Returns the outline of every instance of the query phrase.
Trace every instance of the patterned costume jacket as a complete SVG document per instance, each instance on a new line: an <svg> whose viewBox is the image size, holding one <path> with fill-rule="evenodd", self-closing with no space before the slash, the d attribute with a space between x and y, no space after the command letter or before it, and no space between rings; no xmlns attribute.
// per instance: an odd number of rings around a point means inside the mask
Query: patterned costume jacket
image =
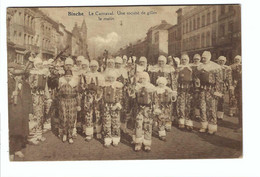
<svg viewBox="0 0 260 177"><path fill-rule="evenodd" d="M200 105L198 100L199 100L200 87L199 80L199 73L198 69L197 69L200 64L201 66L201 63L197 64L192 63L190 66L192 69L193 85L192 92L191 90L192 96L191 106L193 109L192 116L199 117L200 117Z"/></svg>
<svg viewBox="0 0 260 177"><path fill-rule="evenodd" d="M232 71L233 87L234 85L235 91L234 89L234 94L230 94L230 100L229 104L230 110L231 112L235 112L235 111L237 107L243 103L237 103L242 101L238 101L242 99L240 97L242 90L242 67L241 63L235 63L230 66ZM239 100L237 99L238 97L239 99Z"/></svg>
<svg viewBox="0 0 260 177"><path fill-rule="evenodd" d="M169 129L169 126L171 126L172 108L172 98L177 95L177 92L175 91L171 91L173 90L166 86L164 88L156 87L155 102L155 112L158 111L160 112L157 114L155 114L155 119L153 120L157 121L159 129L159 136L166 136L166 134L165 129Z"/></svg>
<svg viewBox="0 0 260 177"><path fill-rule="evenodd" d="M179 120L179 124L182 125L193 126L193 124L191 120L191 114L190 116L191 109L192 93L194 89L193 77L193 73L192 69L189 64L185 65L180 65L178 69L178 88L177 107L177 113Z"/></svg>
<svg viewBox="0 0 260 177"><path fill-rule="evenodd" d="M224 65L222 67L221 65L222 73L222 82L221 87L222 85L221 90L223 94L227 89L228 88L231 86L233 86L232 79L232 71L230 66Z"/></svg>
<svg viewBox="0 0 260 177"><path fill-rule="evenodd" d="M50 74L48 69L40 69L42 70L36 69L32 69L30 72L29 78L29 82L31 89L32 93L33 107L33 116L29 118L30 120L29 124L30 134L29 139L32 140L41 139L42 136L43 124L45 120L45 103L50 97L47 82L48 77Z"/></svg>
<svg viewBox="0 0 260 177"><path fill-rule="evenodd" d="M216 113L216 99L222 96L221 87L222 75L222 71L220 65L217 64L211 61L210 62L206 64L202 64L198 66L200 85L200 98L201 118L202 126L206 127L209 122L209 127L207 128L211 129L211 125L215 125L217 124ZM214 132L217 128L213 126Z"/></svg>
<svg viewBox="0 0 260 177"><path fill-rule="evenodd" d="M120 111L122 108L122 100L123 84L120 82L116 81L112 83L106 82L105 83L103 87L102 109L101 114L102 118L103 130L105 141L114 141L119 142L120 134Z"/></svg>
<svg viewBox="0 0 260 177"><path fill-rule="evenodd" d="M167 86L173 89L173 90L177 90L177 79L175 71L173 67L169 65L165 65L164 67L160 67L159 65L155 65L153 66L149 66L148 68L148 72L150 76L151 82L152 84L156 85L156 81L158 77L165 77L167 80Z"/></svg>
<svg viewBox="0 0 260 177"><path fill-rule="evenodd" d="M139 82L136 86L135 93L137 105L137 113L135 121L135 129L133 137L133 141L136 143L142 143L147 146L151 145L152 130L153 118L153 112L155 100L155 90L156 92L155 86L149 83L143 84L139 84Z"/></svg>
<svg viewBox="0 0 260 177"><path fill-rule="evenodd" d="M83 95L82 99L84 107L83 107L82 111L83 121L83 132L84 130L86 135L93 135L95 126L97 133L101 133L101 120L100 116L101 106L101 100L103 92L102 87L104 83L104 79L103 75L98 72L93 73L89 71L83 78L84 82L83 87Z"/></svg>

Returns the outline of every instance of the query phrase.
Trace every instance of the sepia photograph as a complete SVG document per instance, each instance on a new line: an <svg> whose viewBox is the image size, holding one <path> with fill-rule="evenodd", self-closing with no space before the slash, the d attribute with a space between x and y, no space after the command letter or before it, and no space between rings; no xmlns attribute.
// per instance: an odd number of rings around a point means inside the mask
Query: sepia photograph
<svg viewBox="0 0 260 177"><path fill-rule="evenodd" d="M77 161L100 160L152 160L175 159L243 159L242 98L241 8L241 4L220 4L202 5L174 5L63 7L7 7L6 12L7 61L8 73L8 105L9 161Z"/></svg>

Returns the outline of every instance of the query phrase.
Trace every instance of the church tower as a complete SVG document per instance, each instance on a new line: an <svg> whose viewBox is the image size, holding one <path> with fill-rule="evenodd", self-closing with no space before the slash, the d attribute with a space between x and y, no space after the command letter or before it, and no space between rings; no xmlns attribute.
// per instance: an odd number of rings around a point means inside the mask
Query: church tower
<svg viewBox="0 0 260 177"><path fill-rule="evenodd" d="M87 59L88 57L88 52L87 37L87 28L86 23L84 18L80 29L81 33L81 35L83 43L83 54Z"/></svg>

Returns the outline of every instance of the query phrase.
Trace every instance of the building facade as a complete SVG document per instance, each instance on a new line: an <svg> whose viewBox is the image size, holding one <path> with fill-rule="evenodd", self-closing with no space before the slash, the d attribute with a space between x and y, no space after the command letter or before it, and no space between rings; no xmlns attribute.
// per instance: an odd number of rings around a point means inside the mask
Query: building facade
<svg viewBox="0 0 260 177"><path fill-rule="evenodd" d="M155 64L159 55L170 55L174 57L180 57L182 53L187 53L190 57L192 63L192 59L195 54L202 54L203 51L207 50L212 53L212 60L216 60L221 55L227 56L227 64L231 64L233 62L233 58L237 55L241 55L241 10L239 5L210 5L208 6L188 6L183 8L179 8L176 12L177 16L177 24L173 25L168 24L166 21L162 20L161 24L151 27L146 34L145 40L139 40L134 45L130 44L120 49L119 54L121 55L141 55L143 52L150 64Z"/></svg>
<svg viewBox="0 0 260 177"><path fill-rule="evenodd" d="M216 59L217 55L217 52L215 47L216 45L218 33L218 11L219 6L215 6L210 5L212 6L191 6L183 8L182 13L182 45L181 49L182 53L186 53L190 55L191 59L193 55L197 53L201 54L202 52L206 50L211 51L213 57L211 58Z"/></svg>
<svg viewBox="0 0 260 177"><path fill-rule="evenodd" d="M221 54L227 57L227 64L231 64L233 59L237 54L241 55L241 10L239 5L211 5L209 6L190 6L180 9L176 11L178 19L177 24L178 28L181 33L182 34L178 33L177 37L181 40L181 44L177 45L181 47L181 53L187 53L192 58L195 53L202 54L202 52L206 50L211 51L212 55L212 60L216 60ZM171 35L169 35L169 50L173 48L174 40L177 40ZM172 27L168 33L174 33L176 27Z"/></svg>
<svg viewBox="0 0 260 177"><path fill-rule="evenodd" d="M153 64L155 64L156 63L159 56L159 55L163 55L167 56L168 54L168 29L173 26L164 20L162 20L160 24L152 27L148 30L147 35L147 55L148 63Z"/></svg>
<svg viewBox="0 0 260 177"><path fill-rule="evenodd" d="M74 34L66 29L64 25L58 22L51 18L45 13L38 8L7 8L7 47L8 61L13 61L20 64L25 64L25 54L29 51L33 52L37 54L44 60L46 60L50 58L54 58L62 51L67 47L67 50L63 53L63 57L70 56L73 54L78 55L84 55L86 58L88 55L87 32L87 27L85 21L83 21L81 28L78 29L79 33ZM72 46L75 39L75 37L78 45ZM73 47L78 48L73 50ZM75 53L76 50L79 51Z"/></svg>
<svg viewBox="0 0 260 177"><path fill-rule="evenodd" d="M241 55L241 9L239 5L221 5L218 10L219 10L218 17L218 35L216 45L217 50L217 54L218 56L222 55L227 57L227 64L229 64L233 63L233 58L237 55Z"/></svg>
<svg viewBox="0 0 260 177"><path fill-rule="evenodd" d="M25 62L23 57L25 53L29 50L35 52L39 50L38 46L36 44L35 39L36 29L37 17L38 11L34 8L8 8L7 11L7 43L8 57L8 61L13 61L22 64Z"/></svg>

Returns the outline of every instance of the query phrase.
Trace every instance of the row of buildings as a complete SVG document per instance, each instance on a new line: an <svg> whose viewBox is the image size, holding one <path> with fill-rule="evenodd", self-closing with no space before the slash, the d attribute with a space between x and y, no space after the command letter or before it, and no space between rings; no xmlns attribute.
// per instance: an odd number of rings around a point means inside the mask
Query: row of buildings
<svg viewBox="0 0 260 177"><path fill-rule="evenodd" d="M30 51L40 55L44 60L51 58L54 58L63 51L61 58L67 56L75 57L81 55L88 57L87 31L87 27L85 21L83 20L81 27L76 24L71 32L67 30L63 24L56 21L51 18L45 13L38 8L7 8L7 47L8 61L14 61L18 63L24 64L26 62L24 57L27 52Z"/></svg>
<svg viewBox="0 0 260 177"><path fill-rule="evenodd" d="M187 53L191 56L197 53L201 54L205 50L211 51L213 60L218 58L218 56L223 55L227 57L227 63L230 64L235 55L241 54L241 10L239 5L211 5L207 6L188 6L184 8L181 8L176 11L177 15L177 24L172 25L163 20L162 19L161 24L154 26L149 29L145 38L134 43L135 44L130 44L125 47L120 49L117 54L122 55L127 55L129 56L134 55L138 57L142 56L146 56L150 63L155 63L159 55L168 55L180 57L181 53Z"/></svg>

